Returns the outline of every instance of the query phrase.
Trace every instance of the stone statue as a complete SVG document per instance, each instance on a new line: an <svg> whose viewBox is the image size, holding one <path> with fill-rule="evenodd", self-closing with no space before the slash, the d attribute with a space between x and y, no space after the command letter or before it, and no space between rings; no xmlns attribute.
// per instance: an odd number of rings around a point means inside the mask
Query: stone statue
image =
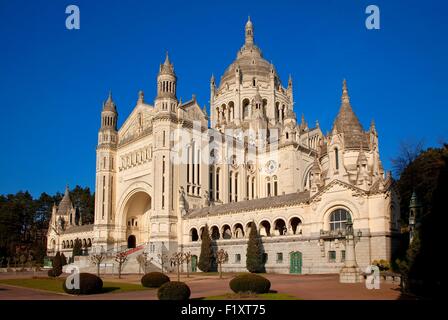
<svg viewBox="0 0 448 320"><path fill-rule="evenodd" d="M204 191L203 200L204 198L204 206L209 206L210 204L209 192L208 191Z"/></svg>
<svg viewBox="0 0 448 320"><path fill-rule="evenodd" d="M186 213L188 209L188 205L185 196L185 192L183 187L181 186L179 189L179 207L183 217Z"/></svg>
<svg viewBox="0 0 448 320"><path fill-rule="evenodd" d="M179 201L185 201L185 192L183 186L180 186L179 191Z"/></svg>

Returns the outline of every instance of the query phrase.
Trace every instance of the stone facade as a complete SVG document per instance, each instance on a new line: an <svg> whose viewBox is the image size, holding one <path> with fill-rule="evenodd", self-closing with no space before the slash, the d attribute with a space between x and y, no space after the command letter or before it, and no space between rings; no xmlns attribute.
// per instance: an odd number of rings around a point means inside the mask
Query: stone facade
<svg viewBox="0 0 448 320"><path fill-rule="evenodd" d="M84 252L89 252L92 246L93 240L93 225L83 225L82 217L78 209L74 207L70 199L68 186L59 205L54 205L52 209L52 213L48 230L47 239L47 255L52 256L58 251L67 257L71 257L75 240L77 239L81 240L82 245Z"/></svg>
<svg viewBox="0 0 448 320"><path fill-rule="evenodd" d="M392 179L383 170L378 149L378 135L373 121L368 130L364 130L352 108L345 79L342 88L341 106L330 133L324 136L318 123L310 128L303 115L298 123L294 111L293 82L290 77L285 88L273 65L263 58L261 51L254 43L254 28L250 19L245 26L245 41L234 61L225 71L218 85L213 75L210 82L210 116L194 97L185 103L176 99L177 77L168 54L157 75L157 95L152 105L145 101L143 92L139 92L135 107L121 127L117 128L118 111L111 94L104 103L98 137L96 172L95 223L89 234L93 241L93 250L115 252L143 244L155 260L160 252L190 251L199 258L201 233L205 225L209 227L216 246L229 252L229 260L222 268L227 271L245 271L245 257L249 222L254 221L259 229L266 254L266 268L268 272L292 273L337 273L344 265L345 241L345 226L348 216L353 220L353 227L358 238L355 249L357 262L361 268L378 259L390 259L398 229L399 203Z"/></svg>

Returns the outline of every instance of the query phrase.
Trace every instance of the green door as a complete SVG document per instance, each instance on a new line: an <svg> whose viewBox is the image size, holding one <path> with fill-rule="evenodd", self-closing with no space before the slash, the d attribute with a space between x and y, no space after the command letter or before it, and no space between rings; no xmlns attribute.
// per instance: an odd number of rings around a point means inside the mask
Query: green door
<svg viewBox="0 0 448 320"><path fill-rule="evenodd" d="M197 256L193 255L191 258L191 272L197 272Z"/></svg>
<svg viewBox="0 0 448 320"><path fill-rule="evenodd" d="M302 272L302 256L301 252L295 251L297 252L291 252L290 257L290 273L293 274L301 274Z"/></svg>

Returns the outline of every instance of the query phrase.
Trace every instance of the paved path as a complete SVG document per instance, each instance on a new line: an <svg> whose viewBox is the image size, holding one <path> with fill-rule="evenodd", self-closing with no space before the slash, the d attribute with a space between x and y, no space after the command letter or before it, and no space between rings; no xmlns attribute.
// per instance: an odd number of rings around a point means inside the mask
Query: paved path
<svg viewBox="0 0 448 320"><path fill-rule="evenodd" d="M272 285L271 289L281 293L286 293L297 297L306 300L394 300L403 298L397 285L382 283L380 290L370 290L365 287L364 283L352 284L341 284L338 280L338 275L293 275L267 274L266 277L271 280ZM64 300L148 300L157 299L157 290L151 290L83 296L73 296L45 291L4 285L0 284L0 300ZM221 295L232 292L229 287L229 282L233 275L227 273L222 280L217 275L205 276L199 274L195 274L189 278L182 276L181 281L187 282L192 292L191 298L199 298L208 296ZM121 282L140 283L141 275L125 275L122 280L112 276L104 276L103 280L110 282L114 281ZM0 279L14 278L3 274ZM177 275L170 275L171 280L177 280ZM20 275L18 273L17 278L28 277L32 276Z"/></svg>

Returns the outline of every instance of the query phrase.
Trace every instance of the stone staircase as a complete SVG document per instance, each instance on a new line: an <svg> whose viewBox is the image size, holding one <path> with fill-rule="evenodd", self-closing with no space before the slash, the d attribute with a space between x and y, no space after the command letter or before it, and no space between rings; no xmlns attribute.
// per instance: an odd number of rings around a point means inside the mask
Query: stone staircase
<svg viewBox="0 0 448 320"><path fill-rule="evenodd" d="M161 267L156 258L148 255L148 262L145 270L143 270L136 258L143 253L144 253L147 246L146 244L141 244L135 248L127 249L127 248L118 252L122 252L127 256L127 260L122 267L122 274L131 274L146 273L156 271L161 271ZM73 263L63 267L64 272L74 266L78 268L80 272L97 273L97 266L90 262L90 256L78 256ZM111 250L106 253L106 259L101 263L100 270L100 274L118 274L118 262L114 261L117 251Z"/></svg>

